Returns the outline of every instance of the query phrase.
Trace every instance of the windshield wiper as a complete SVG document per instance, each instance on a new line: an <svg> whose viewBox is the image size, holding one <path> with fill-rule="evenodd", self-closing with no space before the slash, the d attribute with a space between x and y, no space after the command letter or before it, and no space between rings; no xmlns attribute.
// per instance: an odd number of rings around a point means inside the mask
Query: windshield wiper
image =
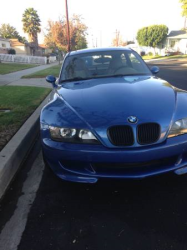
<svg viewBox="0 0 187 250"><path fill-rule="evenodd" d="M146 73L138 73L134 74L121 74L107 75L95 76L91 78L88 79L94 79L105 78L116 77L120 77L133 76L137 76L150 75Z"/></svg>
<svg viewBox="0 0 187 250"><path fill-rule="evenodd" d="M63 83L67 82L78 81L85 80L94 79L92 78L86 78L80 77L76 77L74 78L63 80L62 80L58 83Z"/></svg>
<svg viewBox="0 0 187 250"><path fill-rule="evenodd" d="M71 78L71 79L62 80L58 83L63 83L67 82L78 81L87 80L94 79L103 78L118 77L134 76L136 76L149 75L145 73L137 73L135 74L117 74L111 75L99 76L95 76L86 78L80 77Z"/></svg>
<svg viewBox="0 0 187 250"><path fill-rule="evenodd" d="M109 77L120 77L133 76L138 76L149 75L145 73L136 73L134 74L116 74L108 76Z"/></svg>

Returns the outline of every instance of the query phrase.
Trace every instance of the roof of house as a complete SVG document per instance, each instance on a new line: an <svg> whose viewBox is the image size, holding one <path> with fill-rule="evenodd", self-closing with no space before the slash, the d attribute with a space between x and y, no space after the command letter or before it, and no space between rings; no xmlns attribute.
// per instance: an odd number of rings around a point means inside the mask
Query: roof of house
<svg viewBox="0 0 187 250"><path fill-rule="evenodd" d="M44 44L39 44L39 47L42 48L46 49L48 47Z"/></svg>
<svg viewBox="0 0 187 250"><path fill-rule="evenodd" d="M183 30L174 30L176 31L171 31L167 37L170 38L185 39L187 39L187 32Z"/></svg>
<svg viewBox="0 0 187 250"><path fill-rule="evenodd" d="M25 46L25 44L18 41L20 40L17 39L10 39L10 42L12 47L19 46Z"/></svg>

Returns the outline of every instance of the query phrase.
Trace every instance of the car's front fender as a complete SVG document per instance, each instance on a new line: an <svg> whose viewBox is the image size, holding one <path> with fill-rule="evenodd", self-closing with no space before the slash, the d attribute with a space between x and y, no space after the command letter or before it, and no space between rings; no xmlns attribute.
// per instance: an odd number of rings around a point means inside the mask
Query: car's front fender
<svg viewBox="0 0 187 250"><path fill-rule="evenodd" d="M42 109L40 117L40 123L41 123L52 126L61 127L81 128L86 128L88 127L86 123L84 123L83 119L82 119L67 105L66 104L64 100L59 97L56 96L56 98L52 98L54 99L50 102Z"/></svg>

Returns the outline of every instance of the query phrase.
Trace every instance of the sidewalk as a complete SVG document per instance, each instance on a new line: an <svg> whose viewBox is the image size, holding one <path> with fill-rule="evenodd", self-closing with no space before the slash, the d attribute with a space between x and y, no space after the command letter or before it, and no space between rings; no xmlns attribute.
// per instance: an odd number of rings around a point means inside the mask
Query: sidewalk
<svg viewBox="0 0 187 250"><path fill-rule="evenodd" d="M56 62L49 65L43 65L28 69L15 72L4 75L0 75L0 86L7 85L13 85L28 86L34 86L32 83L32 85L29 82L31 80L29 79L21 79L22 76L34 73L41 70L49 68L53 66L58 65L58 62ZM35 82L35 83L40 79L32 79L33 84ZM29 85L27 85L27 80L28 82L28 83ZM44 84L42 83L41 83L42 85ZM47 86L46 84L45 88ZM41 82L43 81L38 81ZM17 85L16 83L17 81ZM25 81L25 85L24 83Z"/></svg>
<svg viewBox="0 0 187 250"><path fill-rule="evenodd" d="M45 99L27 120L6 145L0 152L0 199L1 199L9 185L12 180L19 169L22 165L24 161L31 149L34 144L34 142L39 133L39 118L41 110L48 102L50 93ZM43 87L52 88L52 85L46 82L45 78L21 79L21 77L25 75L34 73L41 70L51 67L58 64L58 62L48 65L44 65L4 75L0 75L0 86L10 86L8 85L15 86L28 86Z"/></svg>
<svg viewBox="0 0 187 250"><path fill-rule="evenodd" d="M12 82L6 85L11 86L24 86L39 87L52 88L52 84L51 84L47 82L46 82L45 78L34 78L30 79L20 79Z"/></svg>

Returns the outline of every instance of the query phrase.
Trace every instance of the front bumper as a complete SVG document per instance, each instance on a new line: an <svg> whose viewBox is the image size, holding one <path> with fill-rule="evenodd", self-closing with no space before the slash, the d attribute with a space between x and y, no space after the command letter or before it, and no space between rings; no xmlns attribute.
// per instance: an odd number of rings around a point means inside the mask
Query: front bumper
<svg viewBox="0 0 187 250"><path fill-rule="evenodd" d="M111 149L107 148L102 145L71 144L53 141L48 138L42 138L42 147L45 160L57 175L61 178L67 180L79 182L95 183L100 178L142 178L172 171L178 174L182 174L187 172L187 135L183 135L177 137L171 138L160 144L138 148L124 149Z"/></svg>

